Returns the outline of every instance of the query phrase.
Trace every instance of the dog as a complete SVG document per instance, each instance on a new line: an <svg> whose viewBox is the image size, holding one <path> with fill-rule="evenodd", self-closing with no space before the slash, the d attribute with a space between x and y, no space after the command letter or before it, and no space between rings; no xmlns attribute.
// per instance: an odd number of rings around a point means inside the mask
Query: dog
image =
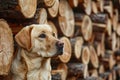
<svg viewBox="0 0 120 80"><path fill-rule="evenodd" d="M13 76L12 75L12 80L51 80L51 64L50 66L51 57L57 56L62 54L63 52L64 43L59 40L59 39L54 36L54 32L53 32L51 27L49 26L51 25L43 24L34 24L27 26L22 29L21 31L16 34L15 39L19 46L19 48L14 60L13 60L11 68L11 72Z"/></svg>

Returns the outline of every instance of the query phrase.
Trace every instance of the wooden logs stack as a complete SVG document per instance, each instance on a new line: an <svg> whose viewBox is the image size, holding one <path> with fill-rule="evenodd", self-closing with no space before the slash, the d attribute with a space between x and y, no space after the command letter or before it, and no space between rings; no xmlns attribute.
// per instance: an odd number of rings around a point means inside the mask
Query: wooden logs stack
<svg viewBox="0 0 120 80"><path fill-rule="evenodd" d="M63 55L60 56L54 59L52 59L52 65L53 69L52 74L52 80L83 80L81 79L90 80L115 80L120 79L120 21L119 17L120 13L119 14L120 8L120 0L25 0L25 2L22 2L22 0L0 0L0 18L1 18L5 19L12 30L12 31L14 35L18 32L25 26L31 24L50 24L53 29L57 37L64 42L64 48ZM6 6L3 5L8 5Z"/></svg>

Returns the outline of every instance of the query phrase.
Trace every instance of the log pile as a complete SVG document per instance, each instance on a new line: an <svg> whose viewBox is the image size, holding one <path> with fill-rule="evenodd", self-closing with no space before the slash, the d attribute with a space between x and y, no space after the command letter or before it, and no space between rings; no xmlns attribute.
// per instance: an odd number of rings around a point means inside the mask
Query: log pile
<svg viewBox="0 0 120 80"><path fill-rule="evenodd" d="M120 21L119 17L120 13L119 14L120 8L120 0L25 0L25 2L22 1L24 0L0 0L0 12L0 18L1 18L5 19L11 28L14 35L21 30L24 26L32 24L50 24L53 29L57 37L64 42L64 48L63 55L60 56L54 59L52 59L52 67L53 69L51 73L52 73L52 80L119 80L120 78ZM3 5L8 5L6 6Z"/></svg>

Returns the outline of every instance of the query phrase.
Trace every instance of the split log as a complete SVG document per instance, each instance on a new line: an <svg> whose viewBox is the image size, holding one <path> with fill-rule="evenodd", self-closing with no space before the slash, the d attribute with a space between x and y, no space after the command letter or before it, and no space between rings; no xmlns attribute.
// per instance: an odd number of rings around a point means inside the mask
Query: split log
<svg viewBox="0 0 120 80"><path fill-rule="evenodd" d="M69 4L72 8L77 7L79 3L79 0L68 0Z"/></svg>
<svg viewBox="0 0 120 80"><path fill-rule="evenodd" d="M72 37L74 33L74 24L75 26L74 18L74 14L71 7L69 5L67 1L65 0L60 0L59 7L59 12L60 16L58 17L60 28L64 35L68 37Z"/></svg>
<svg viewBox="0 0 120 80"><path fill-rule="evenodd" d="M63 37L59 39L64 43L64 45L63 54L59 56L59 58L63 63L67 63L70 59L72 54L71 44L68 38L67 37Z"/></svg>
<svg viewBox="0 0 120 80"><path fill-rule="evenodd" d="M3 18L13 18L17 19L15 18L20 19L25 17L26 18L32 18L34 16L37 6L37 0L32 1L34 0L24 0L26 1L20 0L7 0L3 1L5 0L0 0L1 4L0 5L0 17Z"/></svg>
<svg viewBox="0 0 120 80"><path fill-rule="evenodd" d="M56 2L54 4L52 7L48 8L49 15L53 18L57 16L58 12L59 4L59 0L51 0ZM45 0L45 1L46 1L47 0Z"/></svg>
<svg viewBox="0 0 120 80"><path fill-rule="evenodd" d="M84 46L82 50L82 56L81 56L83 64L88 64L90 60L90 48L89 50L88 46Z"/></svg>
<svg viewBox="0 0 120 80"><path fill-rule="evenodd" d="M67 69L67 65L62 63L63 64L59 64L57 70L52 70L52 80L66 80L67 76L67 72L68 74Z"/></svg>
<svg viewBox="0 0 120 80"><path fill-rule="evenodd" d="M0 20L0 75L8 75L9 71L10 71L10 67L12 62L13 57L14 47L13 42L14 44L13 40L13 37L11 29L10 30L9 26L5 20L1 19Z"/></svg>
<svg viewBox="0 0 120 80"><path fill-rule="evenodd" d="M88 41L91 39L92 35L92 24L91 20L89 16L85 16L83 20L81 28L82 32L82 34L85 40Z"/></svg>
<svg viewBox="0 0 120 80"><path fill-rule="evenodd" d="M91 63L94 68L98 68L99 66L99 62L97 54L93 46L90 46L90 51L91 55L90 53L90 59Z"/></svg>
<svg viewBox="0 0 120 80"><path fill-rule="evenodd" d="M71 41L71 45L73 46L73 51L75 58L79 60L81 56L82 47L84 42L82 37L75 37L77 38L73 38L69 41Z"/></svg>

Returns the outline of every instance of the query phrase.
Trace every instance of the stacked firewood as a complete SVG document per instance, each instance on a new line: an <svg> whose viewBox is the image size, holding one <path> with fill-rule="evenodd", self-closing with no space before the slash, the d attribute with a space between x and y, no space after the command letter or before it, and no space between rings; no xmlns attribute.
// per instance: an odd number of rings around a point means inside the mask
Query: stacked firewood
<svg viewBox="0 0 120 80"><path fill-rule="evenodd" d="M32 24L50 24L53 29L55 33L56 37L57 37L64 42L64 48L63 55L60 56L56 58L52 59L52 67L53 69L51 73L52 73L52 80L119 80L120 78L120 22L119 18L120 4L120 0L23 0L10 0L0 0L0 18L2 18L6 20L8 24L11 28L14 35L21 30L24 26Z"/></svg>

